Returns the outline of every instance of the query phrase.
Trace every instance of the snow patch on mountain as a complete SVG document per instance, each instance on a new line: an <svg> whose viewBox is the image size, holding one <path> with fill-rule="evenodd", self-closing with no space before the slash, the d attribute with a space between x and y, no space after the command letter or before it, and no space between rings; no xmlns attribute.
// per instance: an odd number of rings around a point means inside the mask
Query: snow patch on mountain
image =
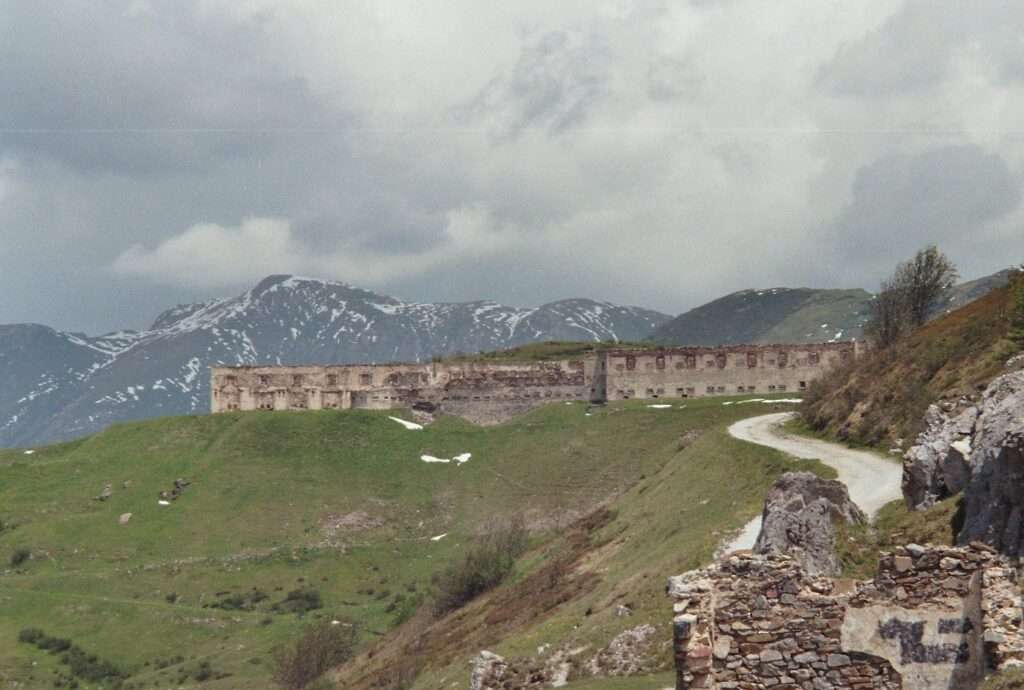
<svg viewBox="0 0 1024 690"><path fill-rule="evenodd" d="M0 447L62 440L101 429L112 422L163 415L204 413L209 405L208 367L217 363L234 365L424 361L435 355L507 348L541 340L639 340L669 317L649 310L583 299L566 300L532 308L509 307L489 300L460 303L408 303L343 283L296 276L270 276L240 295L173 307L158 315L149 331L119 331L96 337L60 332L41 326L0 326L0 374L13 382L0 392Z"/></svg>

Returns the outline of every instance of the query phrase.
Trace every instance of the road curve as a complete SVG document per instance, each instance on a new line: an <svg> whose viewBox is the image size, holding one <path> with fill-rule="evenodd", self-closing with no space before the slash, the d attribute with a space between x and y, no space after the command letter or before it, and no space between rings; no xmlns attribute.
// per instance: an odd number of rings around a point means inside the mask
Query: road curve
<svg viewBox="0 0 1024 690"><path fill-rule="evenodd" d="M883 505L901 497L902 465L894 460L887 460L872 453L850 449L839 444L788 434L780 425L793 416L793 411L746 418L729 426L728 433L738 439L774 448L794 457L819 460L837 470L839 480L846 484L852 500L872 519ZM760 530L761 520L759 516L743 527L741 533L723 546L722 552L752 548Z"/></svg>

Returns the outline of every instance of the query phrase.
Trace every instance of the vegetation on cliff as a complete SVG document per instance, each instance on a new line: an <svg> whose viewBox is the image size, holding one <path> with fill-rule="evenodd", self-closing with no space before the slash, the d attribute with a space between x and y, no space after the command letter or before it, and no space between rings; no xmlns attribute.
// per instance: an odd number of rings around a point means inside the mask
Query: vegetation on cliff
<svg viewBox="0 0 1024 690"><path fill-rule="evenodd" d="M801 408L804 418L812 429L848 442L886 448L901 440L908 445L921 430L926 407L938 399L974 394L1002 370L1006 359L1018 349L1010 337L1016 298L1024 279L1021 273L1015 273L1009 285L999 288L959 309L927 323L908 336L832 372L811 384Z"/></svg>

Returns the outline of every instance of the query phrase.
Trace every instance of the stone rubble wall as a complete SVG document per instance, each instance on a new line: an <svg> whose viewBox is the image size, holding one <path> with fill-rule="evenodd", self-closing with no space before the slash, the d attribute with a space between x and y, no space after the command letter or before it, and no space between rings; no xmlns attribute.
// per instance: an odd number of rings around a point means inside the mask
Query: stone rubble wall
<svg viewBox="0 0 1024 690"><path fill-rule="evenodd" d="M975 688L988 671L1024 661L1024 646L1016 572L1005 559L986 546L940 547L909 545L881 558L876 578L865 582L809 576L792 557L732 554L711 567L670 578L667 591L673 602L673 631L678 690L689 688L812 690L831 688Z"/></svg>

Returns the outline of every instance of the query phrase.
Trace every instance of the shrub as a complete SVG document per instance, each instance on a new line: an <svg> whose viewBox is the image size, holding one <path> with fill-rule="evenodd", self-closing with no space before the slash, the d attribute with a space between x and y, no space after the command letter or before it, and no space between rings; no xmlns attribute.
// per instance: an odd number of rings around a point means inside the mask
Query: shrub
<svg viewBox="0 0 1024 690"><path fill-rule="evenodd" d="M9 560L11 567L17 567L28 561L31 556L31 552L28 548L20 547L14 550L11 554Z"/></svg>
<svg viewBox="0 0 1024 690"><path fill-rule="evenodd" d="M325 621L309 625L293 644L278 648L273 655L273 680L286 689L295 690L305 688L329 669L343 663L352 657L356 648L357 631L354 625L348 624L333 625Z"/></svg>
<svg viewBox="0 0 1024 690"><path fill-rule="evenodd" d="M301 589L290 591L283 600L272 605L272 610L285 613L295 613L300 616L308 611L322 608L322 601L319 592L313 589Z"/></svg>
<svg viewBox="0 0 1024 690"><path fill-rule="evenodd" d="M441 615L461 607L476 597L501 583L512 571L517 557L525 550L527 543L527 532L521 519L517 518L504 525L494 526L477 539L462 559L453 563L434 578L435 589L433 607L435 615Z"/></svg>
<svg viewBox="0 0 1024 690"><path fill-rule="evenodd" d="M39 629L28 628L22 630L19 634L19 642L31 644L42 650L46 650L53 654L61 654L60 661L69 667L70 673L76 678L86 681L96 683L111 681L116 683L124 679L126 675L110 662L100 659L95 655L89 654L67 639L49 636ZM77 687L76 681L73 687Z"/></svg>
<svg viewBox="0 0 1024 690"><path fill-rule="evenodd" d="M203 660L191 674L193 679L199 682L204 682L213 676L213 671L209 661Z"/></svg>
<svg viewBox="0 0 1024 690"><path fill-rule="evenodd" d="M393 619L393 624L397 626L402 624L409 620L415 615L423 601L423 596L419 594L406 597L396 597L389 606L386 612L394 614Z"/></svg>
<svg viewBox="0 0 1024 690"><path fill-rule="evenodd" d="M44 634L42 630L35 628L28 628L20 630L18 638L19 642L31 644L36 644L40 639L44 637Z"/></svg>
<svg viewBox="0 0 1024 690"><path fill-rule="evenodd" d="M1015 276L1013 284L1013 302L1011 308L1009 338L1017 350L1024 350L1024 277L1019 272Z"/></svg>

